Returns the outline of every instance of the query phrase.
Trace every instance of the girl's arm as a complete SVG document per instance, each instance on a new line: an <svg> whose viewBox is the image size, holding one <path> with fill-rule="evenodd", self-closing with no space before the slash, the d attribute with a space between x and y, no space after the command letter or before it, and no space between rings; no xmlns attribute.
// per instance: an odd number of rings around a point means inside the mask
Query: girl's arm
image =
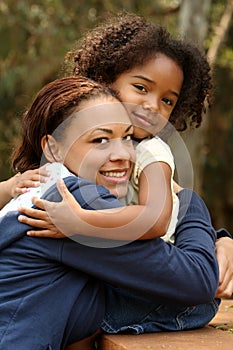
<svg viewBox="0 0 233 350"><path fill-rule="evenodd" d="M104 238L124 240L149 239L162 236L166 233L169 223L171 215L172 207L171 180L171 168L165 163L159 162L155 162L148 165L141 174L139 180L139 205L126 206L126 207L107 210L90 211L82 209L79 205L73 209L81 221L76 226L82 235L89 235ZM72 222L72 228L76 227Z"/></svg>
<svg viewBox="0 0 233 350"><path fill-rule="evenodd" d="M29 235L34 236L61 237L60 231L69 236L76 233L103 238L122 240L149 239L161 236L165 234L169 223L172 209L171 180L171 169L166 163L158 162L154 162L147 166L141 174L139 181L139 188L144 189L139 191L139 205L110 209L112 210L91 211L83 209L80 206L69 193L65 186L58 186L63 198L63 202L50 204L38 199L33 203L41 208L47 210L46 215L42 212L35 214L33 209L20 208L19 211L30 216L37 217L39 222L33 219L22 216L18 217L20 221L36 227L42 227L46 230L40 231L30 231ZM49 216L56 227L55 230L52 226Z"/></svg>

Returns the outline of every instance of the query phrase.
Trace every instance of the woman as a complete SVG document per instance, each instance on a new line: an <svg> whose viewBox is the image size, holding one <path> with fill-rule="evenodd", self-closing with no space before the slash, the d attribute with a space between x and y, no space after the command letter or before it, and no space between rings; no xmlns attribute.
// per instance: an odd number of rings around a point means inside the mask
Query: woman
<svg viewBox="0 0 233 350"><path fill-rule="evenodd" d="M84 344L86 338L95 334L101 326L105 313L106 292L120 287L127 295L130 291L137 300L150 301L153 306L176 304L176 308L168 308L176 314L177 308L186 310L188 305L204 304L208 311L202 314L209 319L217 312L217 305L212 302L218 284L218 267L215 255L215 244L216 235L211 225L208 212L202 200L191 191L183 190L179 195L181 204L180 217L176 232L177 238L177 248L159 239L134 242L110 249L90 247L68 239L36 239L24 235L30 227L17 223L18 212L9 208L7 213L1 217L0 234L0 285L1 303L0 344L2 349L67 349L93 349L93 342ZM133 130L132 125L124 108L109 90L85 78L73 77L58 80L47 85L39 93L24 117L22 126L23 138L15 157L17 165L23 169L40 167L43 150L47 162L51 163L48 169L50 184L56 180L57 164L60 164L59 176L64 172L66 185L76 199L87 209L123 207L113 194L125 195L134 159L134 152L131 141ZM44 198L53 201L59 201L60 197L54 185L45 191ZM189 283L182 286L177 294L177 286L189 279ZM167 324L167 313L160 320ZM115 178L108 178L105 173L112 173ZM103 186L97 186L88 180L94 181Z"/></svg>
<svg viewBox="0 0 233 350"><path fill-rule="evenodd" d="M66 178L66 183L73 194L82 205L90 210L96 207L116 207L121 205L113 194L125 195L132 168L134 153L131 138L133 129L125 109L110 90L85 78L73 77L56 80L45 86L37 95L23 119L21 144L14 156L21 171L41 166L41 159L44 151L44 162L50 162L47 171L49 175L48 180L44 185L45 197L52 200L60 200L54 183L56 176ZM24 235L29 226L18 224L17 206L29 201L35 188L21 195L1 212L0 273L0 349L57 349L93 349L93 344L86 343L85 338L93 335L101 325L105 310L104 290L101 282L72 266L72 258L69 262L69 249L65 252L66 240L56 240L32 239ZM103 174L107 171L121 172L119 169L124 169L124 174L111 181ZM97 186L87 179L95 182L101 186Z"/></svg>

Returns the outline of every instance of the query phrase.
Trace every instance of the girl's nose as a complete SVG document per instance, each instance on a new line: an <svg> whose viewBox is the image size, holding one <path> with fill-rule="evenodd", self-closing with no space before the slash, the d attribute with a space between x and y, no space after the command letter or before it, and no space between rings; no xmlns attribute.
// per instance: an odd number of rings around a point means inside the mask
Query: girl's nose
<svg viewBox="0 0 233 350"><path fill-rule="evenodd" d="M158 112L159 110L159 106L158 102L156 98L149 98L151 99L147 99L143 104L143 108L149 110L153 112Z"/></svg>

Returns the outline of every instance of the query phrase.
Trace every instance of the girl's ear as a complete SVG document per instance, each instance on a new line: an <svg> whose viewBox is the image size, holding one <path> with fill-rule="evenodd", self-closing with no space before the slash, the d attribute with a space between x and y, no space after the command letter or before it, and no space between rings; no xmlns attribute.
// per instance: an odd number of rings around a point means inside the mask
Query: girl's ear
<svg viewBox="0 0 233 350"><path fill-rule="evenodd" d="M61 162L63 161L61 152L60 151L59 146L56 140L50 135L46 135L42 137L41 142L41 146L44 154L46 158L49 162Z"/></svg>

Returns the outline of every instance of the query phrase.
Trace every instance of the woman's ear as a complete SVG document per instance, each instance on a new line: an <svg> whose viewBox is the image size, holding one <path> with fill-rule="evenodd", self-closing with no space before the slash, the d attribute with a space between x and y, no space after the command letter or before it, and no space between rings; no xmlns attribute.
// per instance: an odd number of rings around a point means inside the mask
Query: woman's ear
<svg viewBox="0 0 233 350"><path fill-rule="evenodd" d="M49 162L61 162L63 161L61 152L60 151L59 146L56 140L50 135L46 135L42 137L41 142L41 146L44 154L46 158Z"/></svg>

